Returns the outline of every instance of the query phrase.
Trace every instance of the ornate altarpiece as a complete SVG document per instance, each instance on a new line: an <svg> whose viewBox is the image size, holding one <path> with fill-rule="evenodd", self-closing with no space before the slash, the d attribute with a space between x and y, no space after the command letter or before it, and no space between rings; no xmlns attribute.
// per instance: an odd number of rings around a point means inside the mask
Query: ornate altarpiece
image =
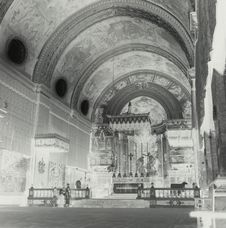
<svg viewBox="0 0 226 228"><path fill-rule="evenodd" d="M91 139L91 151L89 155L89 165L93 175L93 189L99 189L102 185L102 191L98 193L101 196L110 194L114 185L122 183L129 184L142 184L147 187L149 187L153 181L160 186L164 186L164 179L167 175L167 169L169 161L167 153L167 140L165 134L166 129L164 124L160 124L157 126L151 126L151 121L149 117L149 113L144 114L124 114L117 116L107 116L108 120L106 124L100 123L93 125Z"/></svg>

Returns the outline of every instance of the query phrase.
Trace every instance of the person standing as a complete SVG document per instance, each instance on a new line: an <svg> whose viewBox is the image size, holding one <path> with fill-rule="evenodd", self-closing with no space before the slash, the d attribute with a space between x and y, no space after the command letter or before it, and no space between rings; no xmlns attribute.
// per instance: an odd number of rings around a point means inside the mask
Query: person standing
<svg viewBox="0 0 226 228"><path fill-rule="evenodd" d="M68 183L66 188L65 195L65 207L69 207L70 205L71 191L70 186Z"/></svg>
<svg viewBox="0 0 226 228"><path fill-rule="evenodd" d="M58 201L57 203L58 199L58 191L56 187L54 187L53 192L53 201L52 201L53 203L53 207L57 207Z"/></svg>
<svg viewBox="0 0 226 228"><path fill-rule="evenodd" d="M58 201L57 204L58 202L58 207L64 207L65 203L65 189L63 188L64 189L60 189L58 200Z"/></svg>

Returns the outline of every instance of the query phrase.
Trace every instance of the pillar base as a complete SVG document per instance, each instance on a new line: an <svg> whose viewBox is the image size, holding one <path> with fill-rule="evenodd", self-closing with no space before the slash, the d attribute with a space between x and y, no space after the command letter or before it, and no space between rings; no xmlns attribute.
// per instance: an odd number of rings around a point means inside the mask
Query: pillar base
<svg viewBox="0 0 226 228"><path fill-rule="evenodd" d="M218 176L214 182L215 187L213 195L214 198L213 203L213 209L216 211L226 211L226 176Z"/></svg>

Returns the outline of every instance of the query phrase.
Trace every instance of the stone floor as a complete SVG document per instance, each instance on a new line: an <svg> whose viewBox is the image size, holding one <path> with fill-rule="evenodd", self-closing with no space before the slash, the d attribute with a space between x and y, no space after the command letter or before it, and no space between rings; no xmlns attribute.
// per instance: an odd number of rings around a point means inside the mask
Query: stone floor
<svg viewBox="0 0 226 228"><path fill-rule="evenodd" d="M95 209L63 208L26 207L2 207L0 210L0 228L52 228L50 227L59 228L98 228L168 228L196 228L196 219L191 219L189 216L190 209L182 208L179 209L173 208L131 209Z"/></svg>

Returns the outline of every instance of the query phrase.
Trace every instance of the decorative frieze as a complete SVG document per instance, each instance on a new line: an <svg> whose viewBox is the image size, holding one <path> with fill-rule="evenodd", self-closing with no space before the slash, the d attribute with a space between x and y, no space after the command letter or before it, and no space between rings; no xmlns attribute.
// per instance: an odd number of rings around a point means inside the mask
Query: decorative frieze
<svg viewBox="0 0 226 228"><path fill-rule="evenodd" d="M50 152L57 153L67 153L69 150L69 140L62 137L56 134L46 134L44 135L37 135L35 138L35 144L36 148L41 148Z"/></svg>

